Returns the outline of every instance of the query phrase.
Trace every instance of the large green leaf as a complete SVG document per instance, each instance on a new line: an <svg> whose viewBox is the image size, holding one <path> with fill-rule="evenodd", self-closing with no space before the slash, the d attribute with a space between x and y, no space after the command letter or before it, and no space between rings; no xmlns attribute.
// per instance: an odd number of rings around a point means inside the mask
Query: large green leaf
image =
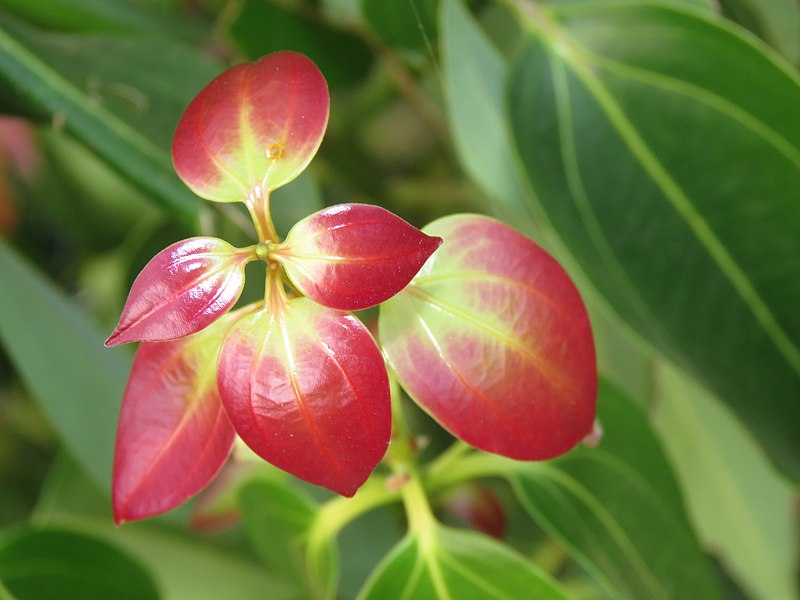
<svg viewBox="0 0 800 600"><path fill-rule="evenodd" d="M563 9L559 21L550 20L523 0L525 22L537 33L514 72L510 90L510 111L518 149L528 176L550 221L612 307L648 340L722 397L755 433L775 463L790 476L800 481L800 440L796 425L800 420L800 259L800 121L796 118L800 95L797 75L749 39L703 13L655 3L586 3Z"/></svg>
<svg viewBox="0 0 800 600"><path fill-rule="evenodd" d="M602 386L598 407L599 418L605 432L598 448L581 448L551 463L514 463L509 465L510 477L516 493L522 504L541 525L564 544L577 559L598 578L615 598L641 599L692 598L712 599L719 597L719 589L709 562L699 548L684 512L680 495L668 464L642 413L616 390L608 386Z"/></svg>
<svg viewBox="0 0 800 600"><path fill-rule="evenodd" d="M436 525L434 530L427 532L424 540L409 534L387 556L359 594L359 600L384 600L388 598L401 598L405 600L455 600L459 599L482 600L517 600L523 598L534 598L538 600L563 599L567 598L564 592L544 574L507 547L477 533L451 529Z"/></svg>
<svg viewBox="0 0 800 600"><path fill-rule="evenodd" d="M730 574L752 598L764 600L797 600L799 593L796 578L796 526L795 494L790 484L773 471L760 450L746 431L714 398L679 374L662 366L657 372L659 398L656 425L685 492L689 512L702 543L714 552Z"/></svg>
<svg viewBox="0 0 800 600"><path fill-rule="evenodd" d="M198 204L197 199L178 178L173 169L169 153L171 138L180 115L193 96L220 71L218 67L182 45L167 38L144 34L120 35L98 34L70 35L36 30L0 11L0 106L4 111L51 119L56 127L64 127L118 170L189 224L195 223Z"/></svg>
<svg viewBox="0 0 800 600"><path fill-rule="evenodd" d="M36 399L72 454L103 489L109 489L117 414L130 367L130 354L121 349L106 349L103 345L104 335L88 317L20 258L0 240L0 341L27 387Z"/></svg>
<svg viewBox="0 0 800 600"><path fill-rule="evenodd" d="M114 546L98 539L65 530L28 528L4 537L0 542L0 580L17 600L60 600L64 598L79 598L83 600L157 600L160 596L149 574L129 556Z"/></svg>

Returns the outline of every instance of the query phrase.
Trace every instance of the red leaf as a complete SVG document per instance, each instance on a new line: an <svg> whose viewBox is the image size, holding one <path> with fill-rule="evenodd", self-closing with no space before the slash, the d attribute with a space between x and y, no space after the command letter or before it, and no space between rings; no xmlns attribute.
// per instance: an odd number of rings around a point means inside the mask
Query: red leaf
<svg viewBox="0 0 800 600"><path fill-rule="evenodd" d="M198 332L216 320L233 306L241 293L244 281L243 266L255 257L254 251L236 249L225 241L215 238L196 237L179 242L163 250L146 265L133 284L117 327L104 345L109 346L136 341L162 341L175 339Z"/></svg>
<svg viewBox="0 0 800 600"><path fill-rule="evenodd" d="M217 473L230 453L235 434L221 403L216 383L216 365L224 333L236 316L232 315L197 335L168 342L141 344L137 352L123 400L116 439L113 479L113 496L114 518L116 523L149 517L172 509L202 489Z"/></svg>
<svg viewBox="0 0 800 600"><path fill-rule="evenodd" d="M304 297L272 304L270 308L244 318L231 330L224 344L218 370L219 388L223 403L238 434L253 451L272 464L309 482L323 486L345 496L352 496L383 457L389 442L391 425L388 379L383 359L373 339L363 325L354 316L324 308Z"/></svg>
<svg viewBox="0 0 800 600"><path fill-rule="evenodd" d="M328 88L324 78L312 61L297 52L283 51L264 56L256 62L240 64L224 72L203 89L190 104L179 122L173 142L172 155L176 170L185 183L200 196L215 201L245 201L254 191L273 189L290 181L302 171L317 151L327 125L329 106Z"/></svg>
<svg viewBox="0 0 800 600"><path fill-rule="evenodd" d="M405 290L381 306L379 332L384 351L401 384L421 406L456 436L481 449L522 460L548 459L568 451L592 430L597 390L595 355L589 319L578 292L563 269L545 251L507 225L478 215L457 215L438 220L424 229L427 233L439 235L446 241Z"/></svg>
<svg viewBox="0 0 800 600"><path fill-rule="evenodd" d="M428 236L387 210L376 206L361 204L344 204L327 208L303 219L292 228L284 243L271 249L270 256L283 264L292 283L304 294L325 306L345 310L359 310L385 301L404 288L441 243L441 238Z"/></svg>

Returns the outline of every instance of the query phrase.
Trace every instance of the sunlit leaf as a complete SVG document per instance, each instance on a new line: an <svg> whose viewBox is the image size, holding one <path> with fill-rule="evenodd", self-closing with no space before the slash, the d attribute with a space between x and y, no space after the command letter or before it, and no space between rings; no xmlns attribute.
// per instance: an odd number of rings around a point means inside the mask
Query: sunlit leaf
<svg viewBox="0 0 800 600"><path fill-rule="evenodd" d="M366 479L386 452L390 434L390 407L388 379L382 356L366 328L353 316L322 307L306 298L270 303L269 308L242 318L230 331L224 345L218 371L220 393L227 412L239 436L259 455L272 464L312 483L323 486L350 497Z"/></svg>
<svg viewBox="0 0 800 600"><path fill-rule="evenodd" d="M236 303L244 284L244 265L255 257L254 251L237 249L221 239L197 237L179 242L160 252L146 265L133 284L118 325L106 342L107 346L136 341L165 341L196 333L216 320Z"/></svg>
<svg viewBox="0 0 800 600"><path fill-rule="evenodd" d="M569 597L549 577L507 547L477 533L456 530L437 526L421 539L410 534L396 546L380 565L359 595L359 600L383 600L389 598L402 598L406 600L454 600L463 598L473 600L514 600L533 597L538 600L563 600Z"/></svg>
<svg viewBox="0 0 800 600"><path fill-rule="evenodd" d="M439 219L422 230L445 241L405 290L381 306L379 330L382 346L404 389L453 434L479 448L518 459L533 460L551 458L567 451L592 430L597 383L594 349L588 317L579 295L566 273L544 250L508 226L492 219L474 215L458 215Z"/></svg>
<svg viewBox="0 0 800 600"><path fill-rule="evenodd" d="M6 536L0 542L0 581L12 593L15 600L60 600L66 598L79 598L83 600L105 600L111 598L122 600L157 600L160 596L150 576L139 563L114 545L90 536L59 529L46 529L28 528Z"/></svg>
<svg viewBox="0 0 800 600"><path fill-rule="evenodd" d="M141 344L136 355L121 409L115 451L113 482L114 519L117 523L144 518L172 509L203 488L220 469L229 455L235 436L220 399L216 379L216 365L225 332L237 315L226 317L215 325L196 335L169 342Z"/></svg>
<svg viewBox="0 0 800 600"><path fill-rule="evenodd" d="M184 182L199 195L210 200L227 202L244 201L289 182L301 172L316 153L327 125L329 109L328 89L324 78L313 62L298 52L284 51L268 55L255 62L240 64L224 72L203 89L189 106L178 124L174 139L172 153L174 165Z"/></svg>
<svg viewBox="0 0 800 600"><path fill-rule="evenodd" d="M427 236L392 213L378 206L359 204L344 204L330 207L307 217L293 227L284 243L271 250L270 256L283 264L292 283L304 294L323 305L344 310L358 310L383 302L405 287L439 245L442 239Z"/></svg>

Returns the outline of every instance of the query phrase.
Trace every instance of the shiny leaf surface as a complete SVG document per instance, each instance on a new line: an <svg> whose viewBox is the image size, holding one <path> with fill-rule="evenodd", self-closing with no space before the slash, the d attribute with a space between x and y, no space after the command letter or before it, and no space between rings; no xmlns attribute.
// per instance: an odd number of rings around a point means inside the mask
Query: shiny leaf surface
<svg viewBox="0 0 800 600"><path fill-rule="evenodd" d="M387 598L403 598L407 600L450 600L464 598L475 600L507 600L520 598L535 598L541 600L564 600L569 597L544 574L509 548L477 533L456 530L438 526L422 539L409 535L400 542L384 560L358 596L359 600L383 600Z"/></svg>
<svg viewBox="0 0 800 600"><path fill-rule="evenodd" d="M512 129L527 175L550 221L609 304L642 336L722 398L752 430L777 466L800 482L800 443L796 423L800 422L800 285L800 122L797 118L800 84L797 74L742 33L705 14L664 4L599 2L564 8L560 21L531 16L530 26L549 32L533 40L512 75L509 101Z"/></svg>
<svg viewBox="0 0 800 600"><path fill-rule="evenodd" d="M441 239L428 236L387 210L377 206L361 204L344 204L330 207L311 215L297 223L290 231L285 241L270 251L270 256L283 264L291 281L303 294L328 307L346 310L358 310L383 302L404 288L441 243Z"/></svg>
<svg viewBox="0 0 800 600"><path fill-rule="evenodd" d="M136 355L121 409L115 451L113 482L114 519L117 523L149 517L174 508L202 489L217 473L229 455L235 436L220 399L216 379L216 365L225 332L237 315L229 315L215 325L196 335L169 342L141 344Z"/></svg>
<svg viewBox="0 0 800 600"><path fill-rule="evenodd" d="M592 430L597 383L594 349L588 318L581 299L567 274L544 250L505 224L478 215L457 215L437 220L422 231L445 239L442 248L434 254L407 288L380 307L379 330L382 346L404 389L455 436L481 449L524 460L546 459L566 452Z"/></svg>
<svg viewBox="0 0 800 600"><path fill-rule="evenodd" d="M200 196L215 201L246 201L252 194L256 196L289 182L301 172L316 153L327 125L329 109L328 89L324 78L312 61L297 52L285 51L271 54L251 63L243 63L224 72L199 93L189 106L178 124L173 143L172 155L176 170L187 185Z"/></svg>
<svg viewBox="0 0 800 600"><path fill-rule="evenodd" d="M136 341L163 341L179 338L202 330L230 309L238 299L244 284L244 264L256 256L251 252L239 250L221 239L197 237L179 242L163 250L146 265L133 284L117 327L106 342L107 346Z"/></svg>
<svg viewBox="0 0 800 600"><path fill-rule="evenodd" d="M227 412L239 436L259 455L272 464L314 484L320 485L346 496L351 496L366 479L385 453L390 437L390 407L388 379L382 356L366 328L354 316L324 308L305 298L270 302L269 309L246 316L233 327L224 344L218 371L220 393Z"/></svg>

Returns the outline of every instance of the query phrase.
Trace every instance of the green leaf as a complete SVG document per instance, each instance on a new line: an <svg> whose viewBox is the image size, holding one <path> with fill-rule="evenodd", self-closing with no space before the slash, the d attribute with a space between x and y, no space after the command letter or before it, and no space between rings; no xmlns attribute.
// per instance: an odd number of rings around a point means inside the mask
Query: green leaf
<svg viewBox="0 0 800 600"><path fill-rule="evenodd" d="M719 597L719 589L709 562L699 548L683 510L680 496L668 465L644 417L634 405L613 388L603 385L598 404L600 422L605 431L599 447L579 449L551 463L515 463L510 465L510 479L521 504L549 533L562 542L578 561L602 583L614 598L642 599L693 598L713 599Z"/></svg>
<svg viewBox="0 0 800 600"><path fill-rule="evenodd" d="M790 600L798 598L796 575L796 527L795 493L790 484L773 471L760 450L746 431L713 397L674 371L663 367L657 371L659 398L656 425L686 494L688 510L701 541L716 554L726 569L752 598L764 600Z"/></svg>
<svg viewBox="0 0 800 600"><path fill-rule="evenodd" d="M321 22L285 8L259 0L244 0L241 10L230 29L230 33L249 59L254 60L265 54L285 50L292 50L305 54L317 64L332 88L343 85L353 85L367 76L372 60L371 53L361 40L353 34L326 26Z"/></svg>
<svg viewBox="0 0 800 600"><path fill-rule="evenodd" d="M149 574L134 560L115 546L94 538L64 530L28 528L0 539L0 579L8 590L19 600L60 600L66 597L79 598L83 600L157 600L160 596Z"/></svg>
<svg viewBox="0 0 800 600"><path fill-rule="evenodd" d="M586 3L562 12L563 23L555 23L534 10L525 13L528 25L542 34L525 52L510 82L510 111L518 149L528 177L550 221L610 305L645 338L723 398L756 435L776 465L800 482L800 440L795 423L800 422L800 312L800 260L800 121L796 117L800 94L797 76L747 38L715 19L667 5Z"/></svg>
<svg viewBox="0 0 800 600"><path fill-rule="evenodd" d="M12 91L0 93L0 106L6 111L52 120L56 127L64 127L123 174L190 225L196 222L198 199L185 187L174 172L169 153L171 138L180 115L192 97L219 71L218 67L176 42L152 35L66 35L35 30L0 11L0 81Z"/></svg>
<svg viewBox="0 0 800 600"><path fill-rule="evenodd" d="M187 19L180 21L164 11L160 11L135 0L116 0L112 3L105 0L38 0L34 3L27 0L3 0L3 6L20 17L33 24L45 28L75 31L106 31L126 32L135 31L146 32L156 30L182 35L191 35L199 38L200 31Z"/></svg>
<svg viewBox="0 0 800 600"><path fill-rule="evenodd" d="M175 513L153 520L117 527L113 525L108 498L71 462L63 460L57 462L47 480L32 521L38 526L65 528L95 536L123 548L144 565L152 575L165 600L188 600L229 598L237 600L297 600L296 596L283 580L269 573L249 555L243 555L227 544L213 543L206 537L191 536L182 525L178 530L170 526Z"/></svg>
<svg viewBox="0 0 800 600"><path fill-rule="evenodd" d="M796 65L800 63L800 4L795 0L719 0L723 13L731 19L754 32Z"/></svg>
<svg viewBox="0 0 800 600"><path fill-rule="evenodd" d="M104 335L88 317L20 258L0 240L0 271L3 283L0 287L0 341L23 381L42 408L70 451L98 484L109 490L117 413L131 363L129 352L103 348Z"/></svg>
<svg viewBox="0 0 800 600"><path fill-rule="evenodd" d="M406 600L455 600L459 599L482 600L515 600L523 598L534 598L538 600L563 599L569 597L547 576L507 547L477 533L451 529L437 525L422 539L409 534L395 547L376 570L359 595L359 600L384 600L388 598L402 598Z"/></svg>
<svg viewBox="0 0 800 600"><path fill-rule="evenodd" d="M402 0L391 2L384 0L361 0L361 9L363 18L386 44L409 50L420 50L432 52L436 42L436 18L439 0Z"/></svg>
<svg viewBox="0 0 800 600"><path fill-rule="evenodd" d="M274 571L291 577L298 589L306 590L314 598L330 598L334 597L338 571L338 555L332 539L310 562L306 544L309 531L319 508L308 496L284 481L257 480L247 484L240 493L243 517L251 542L267 565Z"/></svg>
<svg viewBox="0 0 800 600"><path fill-rule="evenodd" d="M498 203L497 212L506 217L518 214L524 205L525 198L521 179L518 173L511 134L507 127L505 116L505 99L503 93L508 70L503 58L486 37L460 0L443 0L441 16L441 38L442 70L447 114L454 137L455 147L464 168L492 200Z"/></svg>

